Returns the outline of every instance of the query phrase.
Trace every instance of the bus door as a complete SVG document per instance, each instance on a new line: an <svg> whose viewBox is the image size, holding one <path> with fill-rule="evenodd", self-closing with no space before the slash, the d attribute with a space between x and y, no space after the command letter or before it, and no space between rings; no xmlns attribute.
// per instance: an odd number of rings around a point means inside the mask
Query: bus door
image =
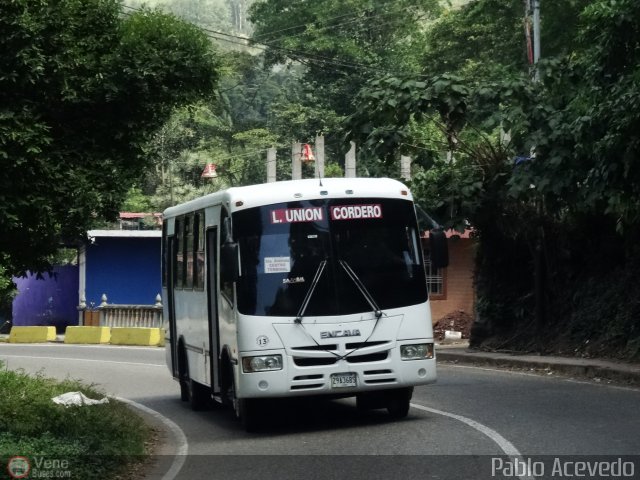
<svg viewBox="0 0 640 480"><path fill-rule="evenodd" d="M166 254L165 263L167 270L166 275L167 289L168 315L170 342L169 348L171 349L171 364L173 377L178 377L178 356L177 347L178 343L176 323L174 294L175 282L175 266L176 238L174 234L167 238L166 246L167 250Z"/></svg>
<svg viewBox="0 0 640 480"><path fill-rule="evenodd" d="M218 227L213 227L206 230L207 285L208 309L209 350L211 371L210 373L212 394L216 394L220 393L219 356L220 358L218 308L218 283L217 279L218 267Z"/></svg>

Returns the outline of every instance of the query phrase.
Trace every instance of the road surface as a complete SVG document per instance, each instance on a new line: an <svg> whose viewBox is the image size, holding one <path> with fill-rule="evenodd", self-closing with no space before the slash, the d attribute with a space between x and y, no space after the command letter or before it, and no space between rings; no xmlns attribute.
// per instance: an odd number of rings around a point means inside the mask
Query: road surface
<svg viewBox="0 0 640 480"><path fill-rule="evenodd" d="M639 413L640 389L616 387L547 376L450 365L439 365L437 385L416 388L408 418L392 422L383 410L362 413L356 410L354 400L281 402L266 409L269 421L260 433L245 433L229 410L222 408L201 412L191 411L186 403L180 402L178 384L171 379L165 364L163 348L69 345L55 343L44 345L0 344L0 358L8 368L37 372L56 378L75 378L96 384L109 395L124 398L150 409L169 431L163 457L148 478L182 479L217 478L257 479L394 478L567 478L576 472L576 461L586 463L586 468L633 468L633 477L622 475L605 478L640 478L640 453ZM507 469L525 465L528 460L529 470Z"/></svg>

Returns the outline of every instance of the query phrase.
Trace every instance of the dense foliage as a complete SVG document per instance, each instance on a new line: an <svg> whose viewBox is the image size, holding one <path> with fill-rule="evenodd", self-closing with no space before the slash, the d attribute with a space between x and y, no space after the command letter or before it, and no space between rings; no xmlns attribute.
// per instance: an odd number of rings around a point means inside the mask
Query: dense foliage
<svg viewBox="0 0 640 480"><path fill-rule="evenodd" d="M540 63L541 83L533 82L524 68L521 73L512 67L514 56L506 55L504 65L494 56L495 70L483 50L476 55L487 59L472 69L462 56L455 61L458 76L445 73L422 82L390 76L374 80L360 93L358 110L351 120L352 131L383 156L400 148L412 131L411 121L431 121L439 128L453 161L436 160L432 168L417 173L412 185L426 207L438 211L443 223L459 229L470 224L478 239L476 272L477 322L474 341L489 346L605 354L640 358L640 329L637 322L639 292L628 280L638 274L638 214L640 178L638 174L639 137L639 53L640 6L634 1L611 2L603 0L585 6L573 1L567 9L581 8L571 41L557 50L557 55ZM462 24L479 9L495 7L490 0L474 2L452 15ZM621 301L622 292L631 300Z"/></svg>
<svg viewBox="0 0 640 480"><path fill-rule="evenodd" d="M0 268L8 275L19 275L28 270L43 271L49 267L50 256L62 242L78 240L95 218L112 217L118 210L129 187L147 165L142 151L152 133L163 124L175 106L192 102L201 96L211 94L218 75L218 60L207 37L194 27L173 16L154 11L144 11L124 16L117 0L66 0L50 1L16 0L0 3L0 161L2 166L0 178Z"/></svg>

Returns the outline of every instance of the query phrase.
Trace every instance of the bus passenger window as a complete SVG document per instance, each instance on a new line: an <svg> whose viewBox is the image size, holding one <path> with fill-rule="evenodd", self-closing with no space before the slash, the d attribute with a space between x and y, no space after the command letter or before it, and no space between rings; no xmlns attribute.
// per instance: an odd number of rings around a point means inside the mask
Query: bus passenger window
<svg viewBox="0 0 640 480"><path fill-rule="evenodd" d="M162 229L162 256L161 260L162 264L161 266L162 284L163 287L167 287L168 283L167 273L168 271L168 267L167 263L169 259L168 258L168 250L169 238L167 235L167 222L163 220Z"/></svg>
<svg viewBox="0 0 640 480"><path fill-rule="evenodd" d="M225 298L233 307L234 303L234 289L233 282L225 281L221 279L220 290L223 298ZM220 225L221 225L219 242L220 248L224 244L228 237L231 232L227 232L225 226L229 224L224 220L229 217L227 211L223 209L221 213Z"/></svg>
<svg viewBox="0 0 640 480"><path fill-rule="evenodd" d="M176 219L175 224L176 248L174 254L175 263L174 276L175 274L174 283L176 289L182 289L183 285L184 271L184 257L183 253L184 245L184 238L183 219Z"/></svg>
<svg viewBox="0 0 640 480"><path fill-rule="evenodd" d="M204 246L205 242L204 227L204 212L197 212L194 218L194 288L200 290L204 289Z"/></svg>
<svg viewBox="0 0 640 480"><path fill-rule="evenodd" d="M184 249L185 257L185 279L184 288L189 289L193 288L194 260L194 243L193 220L193 215L189 215L185 220L184 230L185 232L185 245Z"/></svg>

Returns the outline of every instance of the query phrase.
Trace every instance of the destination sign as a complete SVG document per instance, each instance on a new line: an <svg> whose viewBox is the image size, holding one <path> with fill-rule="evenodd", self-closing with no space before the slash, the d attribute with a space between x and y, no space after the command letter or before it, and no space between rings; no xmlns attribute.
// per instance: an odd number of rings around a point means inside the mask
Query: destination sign
<svg viewBox="0 0 640 480"><path fill-rule="evenodd" d="M279 209L270 211L270 220L271 224L293 223L322 221L324 217L322 207L309 207L307 208Z"/></svg>
<svg viewBox="0 0 640 480"><path fill-rule="evenodd" d="M360 205L334 206L330 207L330 216L332 220L343 220L366 219L374 219L383 218L382 209L380 204L373 204L369 205Z"/></svg>

